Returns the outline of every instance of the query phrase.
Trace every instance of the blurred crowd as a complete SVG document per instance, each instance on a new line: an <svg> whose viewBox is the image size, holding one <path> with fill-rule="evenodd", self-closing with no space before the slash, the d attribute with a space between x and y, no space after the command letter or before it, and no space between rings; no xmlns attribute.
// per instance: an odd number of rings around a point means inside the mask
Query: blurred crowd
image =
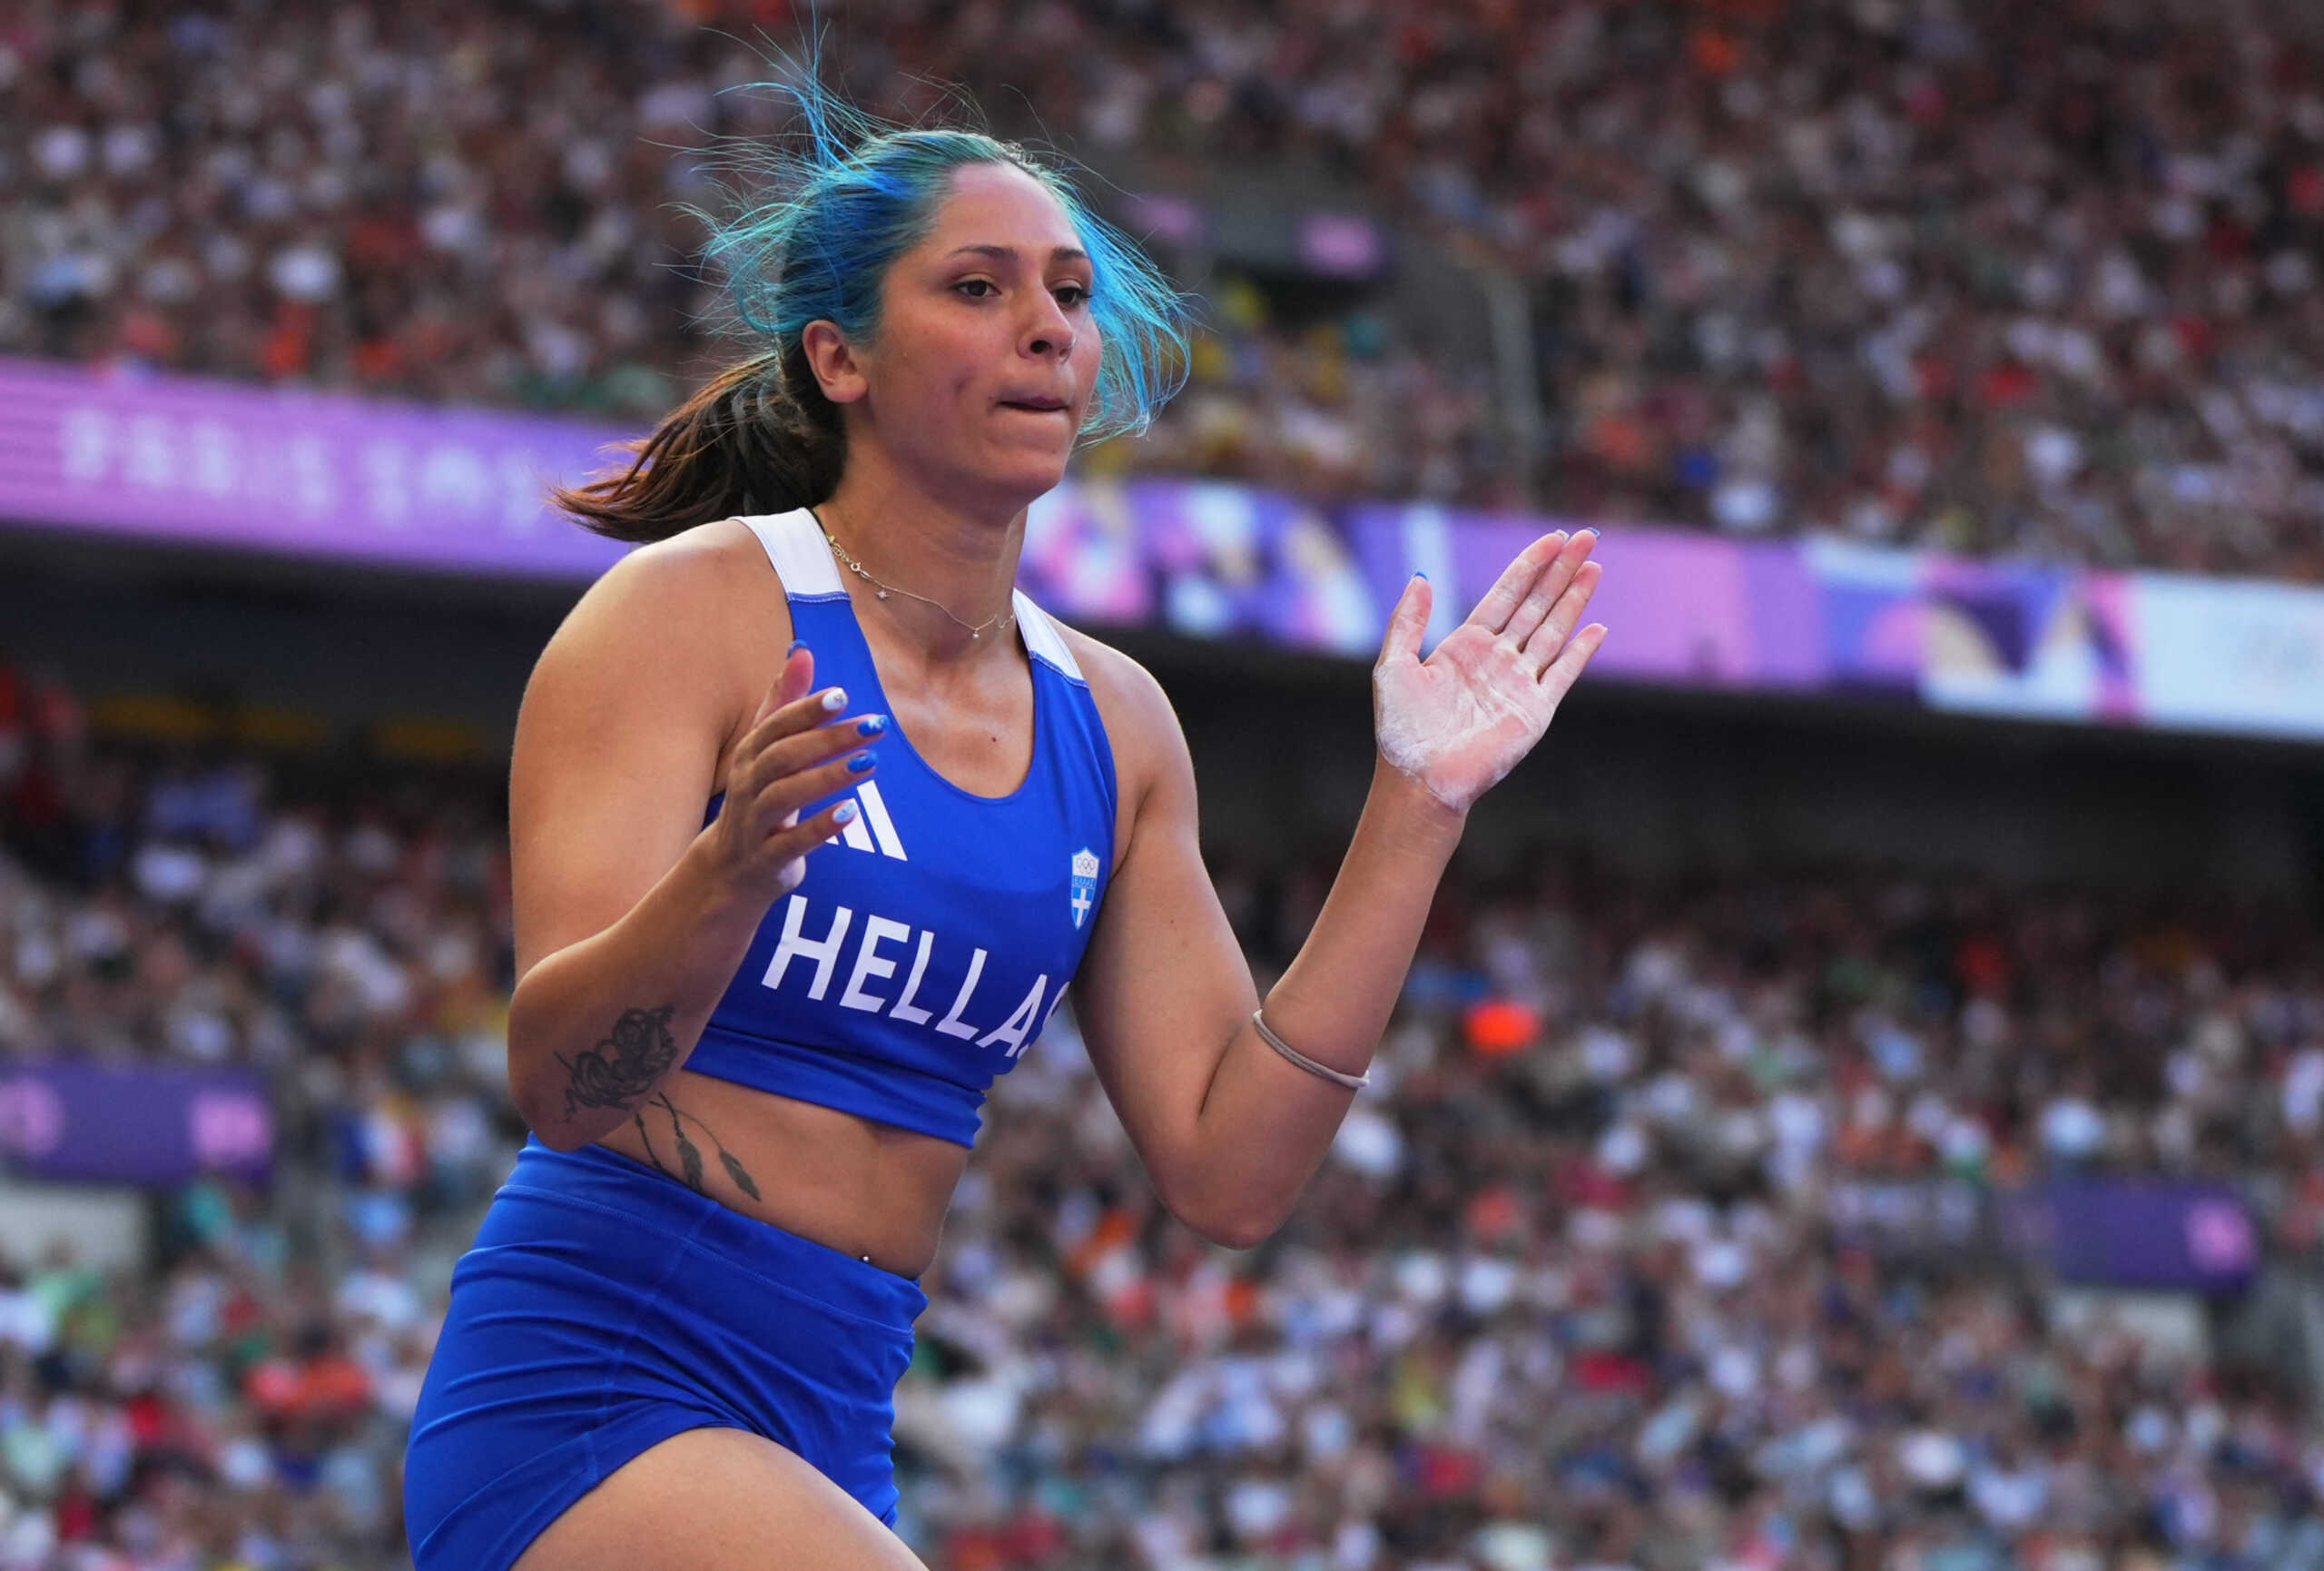
<svg viewBox="0 0 2324 1571"><path fill-rule="evenodd" d="M1004 132L1037 132L1120 167L1318 169L1361 190L1376 212L1529 299L1531 351L1498 370L1366 300L1320 309L1221 274L1188 391L1149 440L1087 461L1230 476L1327 495L1418 496L1459 503L2190 570L2324 578L2324 103L2314 31L2301 7L2165 5L2151 0L1589 0L1570 4L1166 0L855 0L829 17L839 85L871 110L910 119L960 82ZM715 199L706 139L779 129L772 99L719 90L764 76L753 30L791 38L805 8L760 0L648 6L240 2L202 7L34 0L0 29L0 351L121 360L457 400L655 415L723 357L713 295L685 264L702 237L680 204ZM1533 382L1540 420L1505 401Z"/></svg>
<svg viewBox="0 0 2324 1571"><path fill-rule="evenodd" d="M2297 1370L2229 1356L2199 1313L2175 1331L2133 1313L2083 1315L1978 1220L1999 1192L2057 1171L2233 1178L2274 1261L2313 1260L2324 1219L2324 988L2312 933L2281 913L2245 908L2128 915L2119 903L1841 873L1655 885L1550 861L1454 881L1438 907L1374 1074L1292 1222L1256 1251L1212 1249L1161 1213L1064 1013L997 1092L934 1268L914 1366L897 1394L904 1531L938 1571L1117 1566L1187 1571L2324 1571L2324 1444ZM0 1056L258 1066L273 1084L281 1130L271 1185L204 1180L161 1196L151 1269L100 1272L64 1247L0 1271L0 1571L380 1571L402 1565L398 1465L450 1270L523 1133L506 1092L501 1046L510 963L507 855L497 782L452 774L320 786L248 753L94 745L71 694L0 667ZM1324 874L1298 865L1219 871L1219 891L1263 980L1292 953L1320 904ZM1943 1226L1884 1229L1882 1210L1917 1195Z"/></svg>
<svg viewBox="0 0 2324 1571"><path fill-rule="evenodd" d="M40 1258L0 1260L0 1566L8 1571L379 1571L403 1565L399 1465L455 1256L523 1137L505 1091L503 1030L510 977L505 820L491 783L414 776L357 787L278 783L266 763L225 747L94 746L75 697L0 663L0 1064L64 1055L113 1064L249 1065L271 1085L277 1134L271 1184L209 1176L154 1196L151 1269L101 1270L64 1240ZM14 1124L0 1117L0 1172L13 1169Z"/></svg>

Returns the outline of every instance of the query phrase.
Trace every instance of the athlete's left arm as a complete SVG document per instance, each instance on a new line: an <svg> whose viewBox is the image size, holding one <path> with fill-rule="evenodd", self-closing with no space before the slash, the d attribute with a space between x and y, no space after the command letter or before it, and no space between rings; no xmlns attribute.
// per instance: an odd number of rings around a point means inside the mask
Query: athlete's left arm
<svg viewBox="0 0 2324 1571"><path fill-rule="evenodd" d="M1124 791L1125 844L1077 982L1077 1013L1098 1074L1167 1207L1206 1238L1237 1248L1254 1246L1280 1226L1316 1169L1353 1101L1351 1092L1288 1062L1261 1040L1251 1022L1256 990L1200 856L1195 786L1187 746L1166 697L1146 672L1110 651L1090 662ZM1604 636L1603 626L1578 627L1599 577L1590 533L1546 536L1521 553L1468 619L1422 661L1431 591L1415 578L1393 612L1374 681L1378 751L1372 790L1339 874L1305 945L1265 1001L1267 1025L1306 1056L1351 1074L1364 1071L1400 993L1439 880L1474 801L1531 748Z"/></svg>

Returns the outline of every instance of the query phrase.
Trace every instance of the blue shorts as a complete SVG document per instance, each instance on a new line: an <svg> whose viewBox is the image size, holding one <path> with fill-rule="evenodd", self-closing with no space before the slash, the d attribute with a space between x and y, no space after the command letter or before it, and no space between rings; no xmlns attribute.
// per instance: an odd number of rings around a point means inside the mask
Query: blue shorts
<svg viewBox="0 0 2324 1571"><path fill-rule="evenodd" d="M405 1465L405 1515L416 1571L507 1571L552 1521L624 1463L679 1431L723 1426L755 1432L797 1453L891 1526L898 1498L891 1465L894 1388L911 1359L914 1320L928 1302L916 1282L736 1212L625 1157L596 1145L566 1154L528 1141L453 1275L448 1309L415 1414Z"/></svg>

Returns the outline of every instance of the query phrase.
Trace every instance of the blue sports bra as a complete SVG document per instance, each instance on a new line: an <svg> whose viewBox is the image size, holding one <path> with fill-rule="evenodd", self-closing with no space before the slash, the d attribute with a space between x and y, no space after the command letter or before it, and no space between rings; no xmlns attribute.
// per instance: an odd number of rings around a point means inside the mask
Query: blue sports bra
<svg viewBox="0 0 2324 1571"><path fill-rule="evenodd" d="M1111 872L1118 795L1112 751L1088 687L1058 629L1021 591L1013 600L1035 691L1033 755L1027 778L1007 797L979 797L939 776L893 726L879 743L880 769L852 790L861 809L842 835L810 855L803 884L771 905L684 1069L972 1146L987 1092L1039 1034L1079 964ZM891 710L819 522L803 510L743 519L760 538L786 592L796 635L813 653L817 687L839 685L848 692L851 715ZM710 803L704 822L714 820L723 793Z"/></svg>

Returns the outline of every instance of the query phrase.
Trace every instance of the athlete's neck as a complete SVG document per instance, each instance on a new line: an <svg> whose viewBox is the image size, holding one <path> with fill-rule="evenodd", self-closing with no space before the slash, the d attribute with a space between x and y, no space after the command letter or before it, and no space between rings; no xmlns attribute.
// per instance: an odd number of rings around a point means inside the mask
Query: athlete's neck
<svg viewBox="0 0 2324 1571"><path fill-rule="evenodd" d="M875 578L899 593L869 597L881 617L933 660L953 659L1013 645L1013 630L1003 621L1009 610L1022 540L1026 509L982 510L931 496L891 467L851 454L848 469L831 498L814 509L825 530ZM857 580L849 585L862 608L870 586ZM971 637L970 628L985 626L983 636Z"/></svg>

